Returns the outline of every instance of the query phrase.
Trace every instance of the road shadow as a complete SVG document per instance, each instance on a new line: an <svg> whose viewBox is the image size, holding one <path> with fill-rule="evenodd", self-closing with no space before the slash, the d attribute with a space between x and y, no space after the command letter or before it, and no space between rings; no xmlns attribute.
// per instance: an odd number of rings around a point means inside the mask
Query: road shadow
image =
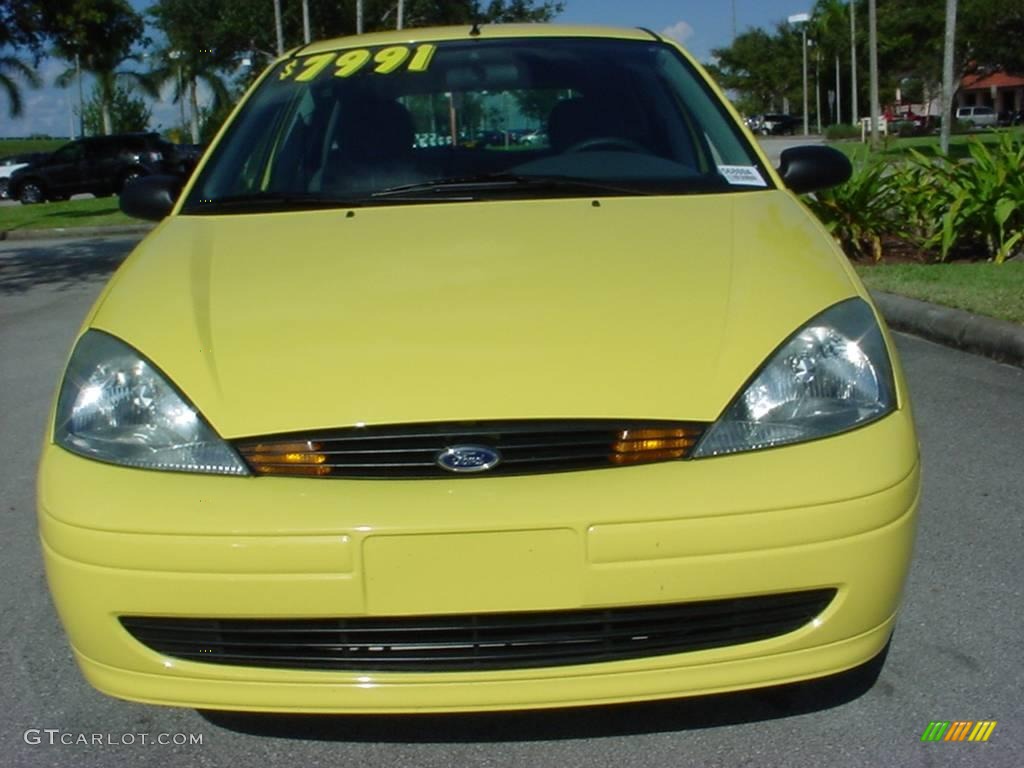
<svg viewBox="0 0 1024 768"><path fill-rule="evenodd" d="M752 691L653 702L517 712L411 715L312 715L201 711L200 715L213 725L243 734L300 740L381 743L483 743L587 739L703 729L772 720L826 710L849 703L866 693L876 682L885 654L860 668L810 682L765 688ZM891 689L891 685L882 681L878 687Z"/></svg>
<svg viewBox="0 0 1024 768"><path fill-rule="evenodd" d="M19 294L40 286L47 286L58 289L67 289L87 281L107 279L125 258L140 238L97 238L87 240L34 242L15 245L6 245L0 252L0 294Z"/></svg>

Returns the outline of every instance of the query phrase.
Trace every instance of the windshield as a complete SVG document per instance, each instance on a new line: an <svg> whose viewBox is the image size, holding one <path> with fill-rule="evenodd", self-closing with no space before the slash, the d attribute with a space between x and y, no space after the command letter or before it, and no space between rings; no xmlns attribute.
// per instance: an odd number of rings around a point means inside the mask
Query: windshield
<svg viewBox="0 0 1024 768"><path fill-rule="evenodd" d="M293 58L277 65L247 102L214 151L182 209L185 214L224 213L306 206L406 204L532 197L729 192L769 187L770 181L739 129L700 77L675 49L661 42L586 38L512 38L350 48Z"/></svg>

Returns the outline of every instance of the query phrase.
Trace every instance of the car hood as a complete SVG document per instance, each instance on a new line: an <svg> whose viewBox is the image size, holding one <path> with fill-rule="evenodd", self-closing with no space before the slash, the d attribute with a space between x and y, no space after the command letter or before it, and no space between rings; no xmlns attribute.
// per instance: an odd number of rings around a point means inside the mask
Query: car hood
<svg viewBox="0 0 1024 768"><path fill-rule="evenodd" d="M152 360L193 402L221 435L228 438L361 424L517 418L643 418L712 421L783 339L821 310L862 290L846 264L805 209L787 192L768 190L719 195L431 204L251 215L170 217L140 245L118 272L86 324L119 336Z"/></svg>

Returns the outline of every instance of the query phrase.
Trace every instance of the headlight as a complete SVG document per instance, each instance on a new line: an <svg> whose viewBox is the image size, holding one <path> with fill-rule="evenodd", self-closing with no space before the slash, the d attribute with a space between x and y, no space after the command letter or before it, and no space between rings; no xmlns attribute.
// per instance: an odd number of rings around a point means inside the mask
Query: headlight
<svg viewBox="0 0 1024 768"><path fill-rule="evenodd" d="M891 366L882 335L869 306L862 299L850 299L834 306L815 317L777 350L741 393L705 434L692 455L696 458L753 450L826 437L864 424L890 413L896 407Z"/></svg>
<svg viewBox="0 0 1024 768"><path fill-rule="evenodd" d="M124 343L102 332L88 331L79 341L73 353L62 383L56 413L55 442L66 449L90 458L121 465L150 469L234 475L249 475L247 467L231 448L209 427L195 409L162 375L147 359Z"/></svg>

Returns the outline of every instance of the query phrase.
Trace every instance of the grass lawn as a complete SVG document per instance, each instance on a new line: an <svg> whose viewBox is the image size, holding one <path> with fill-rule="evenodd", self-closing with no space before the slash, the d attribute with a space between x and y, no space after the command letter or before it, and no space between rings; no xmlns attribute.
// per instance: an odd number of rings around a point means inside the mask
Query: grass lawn
<svg viewBox="0 0 1024 768"><path fill-rule="evenodd" d="M136 224L143 223L127 216L120 211L117 197L108 197L24 205L7 205L0 207L0 231L10 230Z"/></svg>
<svg viewBox="0 0 1024 768"><path fill-rule="evenodd" d="M67 142L67 139L0 139L0 157L36 152L52 152Z"/></svg>
<svg viewBox="0 0 1024 768"><path fill-rule="evenodd" d="M868 288L899 294L1014 322L1024 324L1024 262L1011 262L1000 265L989 263L962 263L925 265L907 264L856 265L857 271Z"/></svg>
<svg viewBox="0 0 1024 768"><path fill-rule="evenodd" d="M887 139L883 138L883 148L873 154L869 152L868 145L857 140L830 141L830 145L843 152L855 163L860 163L871 157L892 161L909 157L909 150L912 148L925 155L937 155L939 151L939 136L926 136L907 138L891 136ZM968 157L968 142L975 141L990 144L998 142L999 133L1010 131L1017 135L1018 141L1024 141L1024 128L1015 127L998 131L986 131L968 134L952 135L950 141L950 158L961 159Z"/></svg>

